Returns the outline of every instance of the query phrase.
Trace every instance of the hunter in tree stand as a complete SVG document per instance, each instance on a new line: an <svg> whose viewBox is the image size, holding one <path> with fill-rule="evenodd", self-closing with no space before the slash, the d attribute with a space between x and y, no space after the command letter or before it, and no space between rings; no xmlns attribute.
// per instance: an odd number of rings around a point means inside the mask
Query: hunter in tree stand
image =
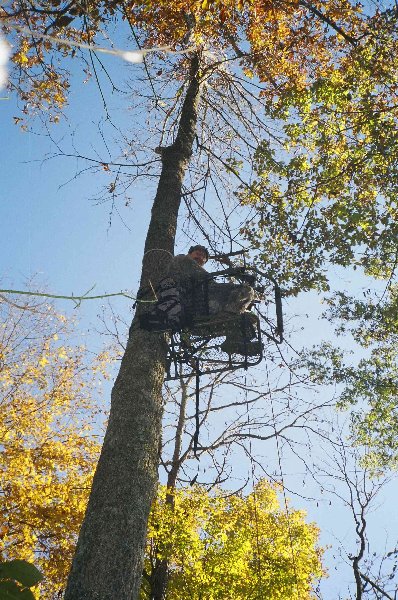
<svg viewBox="0 0 398 600"><path fill-rule="evenodd" d="M178 331L184 328L192 329L193 334L198 330L198 320L200 324L200 334L209 334L223 327L226 338L220 349L229 354L255 355L259 353L259 341L252 341L256 334L252 323L257 319L248 310L256 298L253 288L247 283L219 283L214 280L215 276L234 276L244 280L245 276L240 269L231 268L213 273L207 272L203 267L209 257L208 251L204 246L196 245L190 248L187 255L177 255L170 262L166 276L159 284L156 290L158 301L155 307L149 312L141 316L140 323L142 328L152 330L165 330Z"/></svg>

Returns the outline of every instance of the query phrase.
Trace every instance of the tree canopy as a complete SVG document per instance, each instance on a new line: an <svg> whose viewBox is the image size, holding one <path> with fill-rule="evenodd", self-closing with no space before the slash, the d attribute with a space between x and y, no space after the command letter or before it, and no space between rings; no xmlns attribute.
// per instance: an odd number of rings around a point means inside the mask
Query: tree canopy
<svg viewBox="0 0 398 600"><path fill-rule="evenodd" d="M325 73L318 73L304 89L281 94L270 109L275 120L283 120L280 147L265 139L258 147L255 160L256 178L250 191L242 194L245 200L254 203L258 211L257 218L243 232L270 267L293 293L313 287L320 289L328 286L327 271L330 265L361 267L367 275L389 279L395 268L397 224L396 211L397 199L396 112L397 87L396 74L397 16L395 10L387 10L368 19L363 35L358 43Z"/></svg>
<svg viewBox="0 0 398 600"><path fill-rule="evenodd" d="M93 430L101 406L98 402L99 390L97 383L104 372L108 359L105 353L89 361L84 347L71 345L68 341L72 324L47 304L36 305L28 303L22 308L18 308L1 298L0 303L1 318L0 333L0 432L1 446L0 459L1 529L0 560L23 559L34 563L46 574L40 589L40 598L51 598L63 586L76 541L76 537L84 514L94 469L100 447Z"/></svg>
<svg viewBox="0 0 398 600"><path fill-rule="evenodd" d="M323 289L328 285L327 268L332 263L346 267L353 264L363 267L369 275L388 277L395 263L396 215L396 60L396 8L375 9L345 0L325 3L232 1L226 2L149 2L71 3L63 5L59 2L26 3L15 2L1 9L0 17L15 46L13 61L15 65L11 83L25 102L23 113L42 109L54 117L67 101L69 57L86 59L79 48L56 44L56 39L92 44L102 37L102 28L118 30L124 22L137 48L165 48L178 53L170 66L175 78L174 100L164 102L159 119L167 118L180 110L179 99L185 78L189 51L200 49L207 57L203 71L207 85L202 94L204 111L199 107L199 127L210 131L200 141L200 149L216 170L222 168L237 176L236 185L241 181L240 202L254 207L257 214L242 226L241 233L260 261L293 293L312 288ZM229 124L229 131L215 137L212 147L208 140L215 119ZM156 65L160 54L155 54L152 62ZM159 101L154 94L155 107L159 110ZM233 138L232 152L227 148ZM156 72L161 79L162 68Z"/></svg>
<svg viewBox="0 0 398 600"><path fill-rule="evenodd" d="M318 530L315 525L306 523L303 512L291 509L285 510L280 506L276 488L263 480L258 482L248 495L228 494L225 490L217 489L210 493L200 486L172 490L174 505L166 501L166 495L171 493L164 485L159 488L157 499L153 506L149 522L144 576L141 594L142 599L149 598L152 567L156 559L165 558L169 559L170 569L166 598L179 600L206 598L210 600L233 598L242 600L252 597L275 599L280 598L314 598L313 585L323 574L321 562L322 551L317 545Z"/></svg>
<svg viewBox="0 0 398 600"><path fill-rule="evenodd" d="M237 244L250 250L250 259L283 285L284 294L292 296L311 289L328 293L330 265L361 270L372 286L378 277L386 280L386 295L364 303L342 294L330 299L333 321L354 324L354 340L371 355L356 367L344 365L337 349L326 347L306 364L306 376L315 374L316 380L345 384L340 406L366 401L368 410L364 417L361 405L353 414L352 429L355 441L374 448L371 463L396 465L395 426L396 356L390 345L395 339L394 308L397 230L396 225L397 8L342 1L248 2L154 2L66 3L44 1L38 3L17 1L0 9L3 30L14 43L13 70L10 85L23 101L22 117L37 113L56 121L67 103L70 61L82 60L84 77L91 69L99 85L94 59L100 61L93 43L109 46L108 37L123 48L125 38L144 53L146 81L136 79L136 98L145 103L149 122L137 124L147 137L122 136L122 161L113 157L80 157L112 177L105 190L114 203L142 175L159 178L144 254L141 288L161 277L169 255L173 252L181 202L185 202L189 221L214 250ZM112 413L75 568L68 600L81 596L98 597L98 587L106 600L115 593L108 569L121 575L116 585L129 600L138 593L146 519L155 490L163 404L161 395L166 349L161 340L139 332L134 323L113 395ZM135 582L122 579L134 561ZM217 216L208 198L211 194L219 203ZM234 208L239 210L239 220L231 215ZM359 518L355 512L356 525L362 536Z"/></svg>
<svg viewBox="0 0 398 600"><path fill-rule="evenodd" d="M261 94L270 106L281 98L299 95L320 77L328 78L339 66L339 57L348 54L346 66L355 62L355 48L369 33L369 20L361 5L344 0L325 3L310 3L299 1L292 3L231 0L222 3L195 1L191 2L181 1L171 4L165 1L153 2L103 2L67 3L46 1L38 3L13 2L1 8L1 16L6 32L17 38L17 44L12 59L16 66L15 77L12 83L27 103L25 109L63 107L69 85L65 59L68 55L75 57L80 54L79 49L62 44L61 39L74 43L92 43L99 37L104 26L110 30L118 20L128 22L136 43L147 48L166 47L173 51L203 48L216 58L216 65L237 60L246 78L256 77L263 85Z"/></svg>

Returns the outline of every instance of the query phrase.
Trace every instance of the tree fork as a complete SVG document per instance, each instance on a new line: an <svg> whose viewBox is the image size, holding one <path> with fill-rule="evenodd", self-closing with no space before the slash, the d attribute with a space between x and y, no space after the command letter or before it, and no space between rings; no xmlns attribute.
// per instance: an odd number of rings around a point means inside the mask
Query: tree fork
<svg viewBox="0 0 398 600"><path fill-rule="evenodd" d="M161 391L164 375L167 346L163 336L141 330L138 326L136 313L130 332L126 351L121 362L121 367L112 391L110 417L90 496L65 594L65 600L137 600L140 589L148 516L156 492L163 407ZM162 278L173 251L184 175L191 157L197 122L197 109L201 92L200 52L191 55L189 84L181 111L178 131L173 145L161 149L162 167L146 240L141 279L141 288Z"/></svg>

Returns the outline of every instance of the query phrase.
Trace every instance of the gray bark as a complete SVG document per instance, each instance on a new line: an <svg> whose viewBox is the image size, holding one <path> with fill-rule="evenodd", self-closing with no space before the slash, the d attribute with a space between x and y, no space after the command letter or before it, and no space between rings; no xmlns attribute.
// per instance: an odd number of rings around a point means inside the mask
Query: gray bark
<svg viewBox="0 0 398 600"><path fill-rule="evenodd" d="M64 600L135 600L138 596L141 581L148 515L156 491L163 406L161 392L165 369L166 343L162 335L141 330L135 317L119 373L113 388L109 422L84 521L81 530ZM193 54L191 61L190 80L181 112L178 132L174 143L170 147L159 149L162 156L162 168L146 241L141 282L141 287L147 287L149 279L153 284L163 275L170 257L166 252L151 251L161 249L173 253L183 179L191 154L196 130L197 110L200 94L199 54Z"/></svg>

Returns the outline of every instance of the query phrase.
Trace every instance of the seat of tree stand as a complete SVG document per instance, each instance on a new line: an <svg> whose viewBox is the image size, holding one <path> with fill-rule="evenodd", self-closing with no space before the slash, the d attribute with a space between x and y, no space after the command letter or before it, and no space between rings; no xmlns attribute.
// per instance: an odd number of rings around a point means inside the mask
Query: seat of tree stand
<svg viewBox="0 0 398 600"><path fill-rule="evenodd" d="M229 270L222 272L210 273L208 279L201 282L194 282L188 293L189 298L188 325L177 331L170 332L170 341L168 347L166 371L166 381L201 374L223 372L258 365L263 357L262 333L273 343L279 344L283 342L283 321L281 291L276 281L271 277L255 268L250 268L255 275L249 282L258 293L263 294L266 287L255 284L258 276L273 283L275 297L276 327L265 317L271 332L262 332L258 316L250 311L239 314L221 312L213 315L209 315L209 282L220 278L227 279L245 274L245 268ZM244 280L248 283L248 276Z"/></svg>
<svg viewBox="0 0 398 600"><path fill-rule="evenodd" d="M168 347L166 370L166 380L173 380L196 375L199 369L200 374L207 374L227 371L254 366L260 363L263 357L263 348L259 318L255 314L248 311L241 314L221 313L211 316L195 316L190 326L170 335Z"/></svg>
<svg viewBox="0 0 398 600"><path fill-rule="evenodd" d="M168 344L166 367L166 380L172 380L201 374L223 372L258 365L263 357L262 332L269 341L279 344L283 342L283 320L280 288L275 280L257 269L251 268L257 275L273 283L275 295L276 319L276 327L264 316L270 328L270 333L261 330L259 317L251 311L246 311L241 314L222 311L214 314L209 314L209 293L214 304L214 286L210 291L209 282L221 279L229 281L231 277L238 278L253 287L257 293L263 294L266 287L256 285L256 277L245 274L246 268L228 269L222 272L210 273L202 280L191 279L188 285L180 287L173 308L181 301L183 319L181 324L169 322L163 318L167 311L159 319L156 306L153 320L140 319L140 326L155 333L167 334ZM166 307L170 300L169 287L166 287Z"/></svg>

